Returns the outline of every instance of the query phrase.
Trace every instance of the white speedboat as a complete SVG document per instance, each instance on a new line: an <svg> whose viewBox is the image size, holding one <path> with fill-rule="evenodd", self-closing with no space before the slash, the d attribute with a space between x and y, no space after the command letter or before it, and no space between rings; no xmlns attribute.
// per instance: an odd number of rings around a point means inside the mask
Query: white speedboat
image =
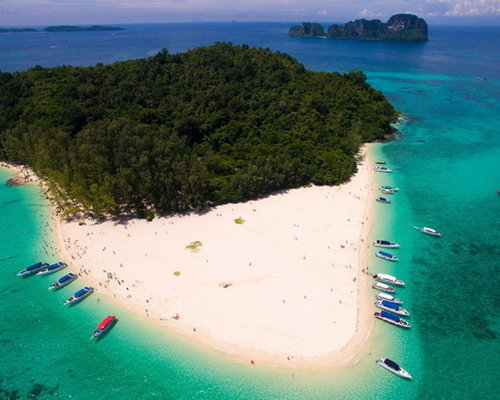
<svg viewBox="0 0 500 400"><path fill-rule="evenodd" d="M378 300L374 302L375 306L381 309L388 311L397 315L405 316L409 316L410 314L406 309L398 305L386 300Z"/></svg>
<svg viewBox="0 0 500 400"><path fill-rule="evenodd" d="M397 290L390 286L380 282L375 282L372 286L373 289L379 290L384 292L395 293L396 291Z"/></svg>
<svg viewBox="0 0 500 400"><path fill-rule="evenodd" d="M393 194L400 190L400 189L396 187L386 186L380 186L379 189L382 193L387 194Z"/></svg>
<svg viewBox="0 0 500 400"><path fill-rule="evenodd" d="M91 287L84 287L78 291L64 302L64 305L71 305L76 303L82 300L90 295L95 290Z"/></svg>
<svg viewBox="0 0 500 400"><path fill-rule="evenodd" d="M395 362L387 358L383 358L376 361L376 363L380 366L393 373L403 378L410 379L411 381L412 377L406 370L401 367Z"/></svg>
<svg viewBox="0 0 500 400"><path fill-rule="evenodd" d="M40 270L37 274L37 275L50 274L58 271L66 267L67 265L63 262L58 262L56 263L51 265L47 267Z"/></svg>
<svg viewBox="0 0 500 400"><path fill-rule="evenodd" d="M37 263L29 266L25 268L17 273L17 276L24 277L26 277L34 274L41 270L43 268L47 267L49 264L43 262L39 262Z"/></svg>
<svg viewBox="0 0 500 400"><path fill-rule="evenodd" d="M399 248L400 246L400 244L391 242L386 240L377 240L372 244L376 247L393 248Z"/></svg>
<svg viewBox="0 0 500 400"><path fill-rule="evenodd" d="M60 289L61 288L67 285L79 277L75 274L73 273L69 273L60 278L49 287L48 290Z"/></svg>
<svg viewBox="0 0 500 400"><path fill-rule="evenodd" d="M386 293L380 293L374 296L378 300L388 301L393 303L396 304L403 304L403 301L398 298L393 297L393 296Z"/></svg>
<svg viewBox="0 0 500 400"><path fill-rule="evenodd" d="M401 286L405 286L404 282L391 275L380 273L378 273L373 276L375 280L379 281L380 282Z"/></svg>
<svg viewBox="0 0 500 400"><path fill-rule="evenodd" d="M422 227L421 229L420 227L420 232L424 233L425 234L432 236L441 237L442 235L441 233L431 228L426 227Z"/></svg>
<svg viewBox="0 0 500 400"><path fill-rule="evenodd" d="M375 255L380 258L390 261L398 261L399 259L393 255L387 252L382 251L378 251Z"/></svg>
<svg viewBox="0 0 500 400"><path fill-rule="evenodd" d="M379 319L390 324L400 327L408 329L411 328L411 324L407 321L389 312L385 311L382 311L378 312L378 311L374 313L375 318Z"/></svg>
<svg viewBox="0 0 500 400"><path fill-rule="evenodd" d="M384 197L378 197L376 200L377 202L384 203L388 204L391 203L391 200Z"/></svg>
<svg viewBox="0 0 500 400"><path fill-rule="evenodd" d="M374 170L377 172L384 172L388 173L392 172L392 169L391 169L387 167L382 166L379 166L374 168Z"/></svg>

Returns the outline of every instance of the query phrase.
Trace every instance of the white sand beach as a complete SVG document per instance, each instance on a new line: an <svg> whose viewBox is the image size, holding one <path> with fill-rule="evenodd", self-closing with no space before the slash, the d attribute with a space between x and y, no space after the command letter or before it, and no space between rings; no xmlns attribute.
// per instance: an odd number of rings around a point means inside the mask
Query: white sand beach
<svg viewBox="0 0 500 400"><path fill-rule="evenodd" d="M222 205L202 215L175 216L155 219L150 222L135 219L121 222L62 222L59 227L59 245L63 260L92 283L98 292L106 294L158 324L248 362L295 367L338 366L351 364L365 354L373 323L368 293L369 284L365 260L373 194L373 174L366 159L350 182L338 187L311 187L292 190L247 203ZM199 242L196 249L186 248L194 242Z"/></svg>

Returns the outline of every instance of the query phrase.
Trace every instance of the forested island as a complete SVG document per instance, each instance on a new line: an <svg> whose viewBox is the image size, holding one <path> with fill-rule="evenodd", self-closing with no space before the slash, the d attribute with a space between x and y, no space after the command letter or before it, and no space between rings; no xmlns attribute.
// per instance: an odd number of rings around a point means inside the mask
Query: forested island
<svg viewBox="0 0 500 400"><path fill-rule="evenodd" d="M378 40L391 40L407 42L423 42L428 41L428 26L424 19L411 14L396 14L391 17L386 24L377 19L371 20L361 19L349 22L344 25L340 25L336 24L330 25L327 31L318 23L304 23L291 27L288 33L292 36L309 37L317 37L337 39Z"/></svg>
<svg viewBox="0 0 500 400"><path fill-rule="evenodd" d="M308 184L329 185L346 182L356 170L356 155L361 143L382 139L392 132L391 124L397 119L397 113L382 94L368 85L362 71L352 71L345 74L308 71L290 56L270 51L225 43L217 44L174 55L163 49L154 57L91 67L70 67L44 68L37 66L24 72L0 73L0 157L6 161L28 165L60 191L53 192L65 198L67 211L83 210L95 216L134 214L141 217L150 217L155 213L171 213L202 209L219 204L249 200L283 189L300 187Z"/></svg>
<svg viewBox="0 0 500 400"><path fill-rule="evenodd" d="M0 28L0 33L9 33L32 32L70 32L93 31L111 31L124 30L124 28L108 26L99 25L95 25L87 27L67 25L60 25L56 26L49 26L42 29L28 28Z"/></svg>

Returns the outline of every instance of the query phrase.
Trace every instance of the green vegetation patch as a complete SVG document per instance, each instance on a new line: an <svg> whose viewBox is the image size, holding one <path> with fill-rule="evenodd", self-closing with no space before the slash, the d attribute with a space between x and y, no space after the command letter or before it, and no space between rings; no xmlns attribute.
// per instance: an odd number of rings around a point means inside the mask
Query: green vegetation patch
<svg viewBox="0 0 500 400"><path fill-rule="evenodd" d="M244 224L245 222L245 220L243 218L239 217L237 218L233 221L237 224Z"/></svg>
<svg viewBox="0 0 500 400"><path fill-rule="evenodd" d="M200 241L195 241L193 242L192 242L186 246L186 249L188 249L196 252L200 250L199 248L204 244Z"/></svg>

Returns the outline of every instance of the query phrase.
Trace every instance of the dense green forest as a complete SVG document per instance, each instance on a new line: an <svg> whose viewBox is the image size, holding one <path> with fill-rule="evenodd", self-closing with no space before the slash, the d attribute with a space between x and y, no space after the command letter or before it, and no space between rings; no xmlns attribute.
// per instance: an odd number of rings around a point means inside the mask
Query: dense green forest
<svg viewBox="0 0 500 400"><path fill-rule="evenodd" d="M368 86L363 72L353 71L345 74L308 71L290 56L269 51L224 43L171 55L164 49L154 57L91 67L70 67L44 68L37 66L27 71L15 73L0 73L0 157L10 162L27 164L64 192L69 203L77 204L94 215L144 215L200 210L216 204L248 200L282 189L299 187L308 184L338 184L349 179L356 170L356 154L361 143L384 138L398 114L381 93Z"/></svg>

